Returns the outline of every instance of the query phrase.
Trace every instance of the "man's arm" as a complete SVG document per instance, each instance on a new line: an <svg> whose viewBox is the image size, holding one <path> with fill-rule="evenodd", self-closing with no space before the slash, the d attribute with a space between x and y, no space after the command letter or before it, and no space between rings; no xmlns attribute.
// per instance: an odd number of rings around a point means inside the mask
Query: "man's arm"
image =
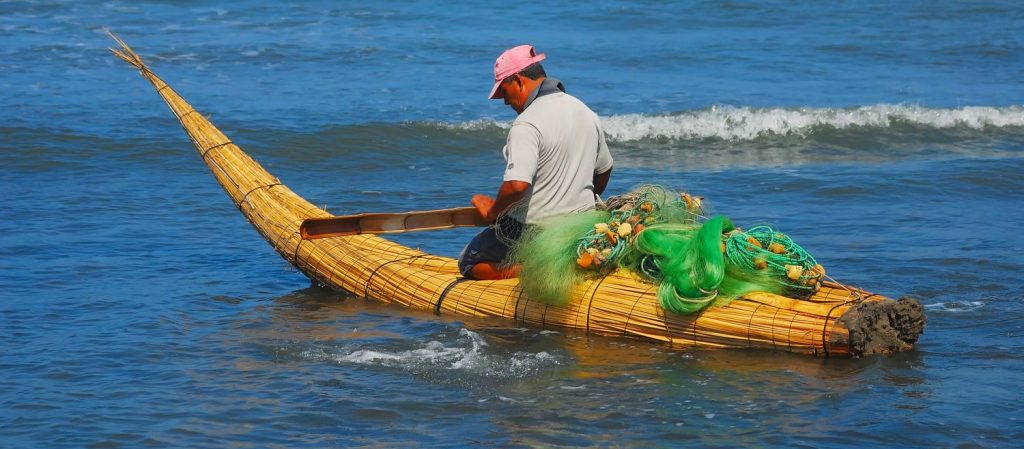
<svg viewBox="0 0 1024 449"><path fill-rule="evenodd" d="M484 219L490 222L496 221L497 217L512 205L522 199L532 184L522 181L504 181L499 189L497 199L481 194L474 195L471 200L471 204L476 207L479 212Z"/></svg>
<svg viewBox="0 0 1024 449"><path fill-rule="evenodd" d="M605 191L611 175L612 169L610 168L603 173L595 173L593 178L594 194L601 195Z"/></svg>

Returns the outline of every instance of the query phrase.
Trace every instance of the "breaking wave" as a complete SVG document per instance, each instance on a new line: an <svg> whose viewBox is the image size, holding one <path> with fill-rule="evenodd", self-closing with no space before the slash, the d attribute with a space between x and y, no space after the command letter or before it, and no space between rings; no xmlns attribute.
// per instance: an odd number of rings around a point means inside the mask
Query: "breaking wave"
<svg viewBox="0 0 1024 449"><path fill-rule="evenodd" d="M632 114L603 118L606 131L614 140L625 141L658 138L682 139L713 138L728 140L751 140L765 136L806 136L820 129L891 128L909 125L939 129L961 128L980 130L990 127L1024 127L1024 107L1014 106L1004 108L986 107L967 107L956 109L931 109L918 106L888 105L884 104L847 109L825 108L773 109L758 109L747 107L714 107L704 110L677 114L652 116Z"/></svg>
<svg viewBox="0 0 1024 449"><path fill-rule="evenodd" d="M797 137L806 138L837 131L898 132L902 130L927 131L967 131L973 133L1004 129L1017 132L1024 131L1024 106L1018 105L1004 107L972 106L956 108L930 108L912 105L880 104L850 108L766 108L715 106L706 109L664 114L627 114L601 117L608 137L617 142L664 139L675 140L700 139L717 139L733 141L754 140L767 137ZM465 122L444 124L450 128L460 130L482 130L494 127L507 128L511 122L484 119Z"/></svg>

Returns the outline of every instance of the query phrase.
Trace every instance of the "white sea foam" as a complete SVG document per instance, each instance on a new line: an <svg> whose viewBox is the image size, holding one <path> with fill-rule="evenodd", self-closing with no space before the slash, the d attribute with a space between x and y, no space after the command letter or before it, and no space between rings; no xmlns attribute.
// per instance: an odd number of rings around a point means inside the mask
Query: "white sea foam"
<svg viewBox="0 0 1024 449"><path fill-rule="evenodd" d="M474 131L484 130L489 128L496 127L504 129L508 129L511 125L511 121L501 121L490 119L477 119L463 122L445 122L437 123L437 125L446 128L455 130Z"/></svg>
<svg viewBox="0 0 1024 449"><path fill-rule="evenodd" d="M958 108L929 108L911 105L879 104L852 108L764 108L717 106L706 109L659 115L635 114L615 115L601 118L605 131L611 139L621 142L648 139L688 139L717 138L725 140L750 140L767 136L806 136L821 128L848 129L860 127L871 128L888 128L898 125L911 125L940 129L963 128L975 130L1009 127L1024 127L1024 106L1017 105L1004 107L970 106ZM509 128L510 122L481 119L444 125L451 128L462 130L480 130L490 127Z"/></svg>
<svg viewBox="0 0 1024 449"><path fill-rule="evenodd" d="M948 302L927 304L924 306L927 311L956 313L969 312L982 308L985 304L983 301L954 301Z"/></svg>
<svg viewBox="0 0 1024 449"><path fill-rule="evenodd" d="M518 352L510 356L506 354L492 354L487 350L488 344L482 335L466 329L460 329L458 339L450 344L434 340L421 344L418 348L397 350L379 349L351 349L334 352L321 349L304 351L302 356L309 359L332 361L338 363L389 367L411 369L434 369L457 370L488 375L519 377L534 371L542 366L558 363L556 357L546 352L530 353Z"/></svg>
<svg viewBox="0 0 1024 449"><path fill-rule="evenodd" d="M886 128L898 123L940 128L966 127L972 129L1015 126L1024 128L1024 107L1012 106L1003 108L989 107L967 107L955 109L935 109L916 106L883 104L847 109L823 108L773 109L758 109L746 107L713 107L709 109L678 114L654 116L631 114L602 118L606 132L615 140L626 141L648 138L719 138L729 140L749 140L768 135L793 135L804 136L816 128L824 126L839 129L859 127Z"/></svg>

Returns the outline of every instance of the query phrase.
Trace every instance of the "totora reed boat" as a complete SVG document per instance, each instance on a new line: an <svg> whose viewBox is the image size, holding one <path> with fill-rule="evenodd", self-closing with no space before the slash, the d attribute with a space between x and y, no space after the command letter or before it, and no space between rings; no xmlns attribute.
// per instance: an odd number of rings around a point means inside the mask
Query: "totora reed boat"
<svg viewBox="0 0 1024 449"><path fill-rule="evenodd" d="M912 349L924 327L926 318L918 301L906 297L895 300L828 280L808 299L797 299L769 293L748 293L724 305L713 306L688 316L664 311L656 297L657 287L621 270L578 284L565 306L548 305L524 294L518 280L484 281L466 280L459 274L455 260L415 250L374 235L366 234L307 239L299 229L306 219L332 216L291 191L238 147L149 68L123 41L112 35L121 47L113 53L139 70L170 108L220 185L246 218L280 255L315 282L362 297L429 311L442 315L503 318L530 326L573 329L590 334L637 338L666 344L674 348L764 348L811 355L844 357L894 353Z"/></svg>

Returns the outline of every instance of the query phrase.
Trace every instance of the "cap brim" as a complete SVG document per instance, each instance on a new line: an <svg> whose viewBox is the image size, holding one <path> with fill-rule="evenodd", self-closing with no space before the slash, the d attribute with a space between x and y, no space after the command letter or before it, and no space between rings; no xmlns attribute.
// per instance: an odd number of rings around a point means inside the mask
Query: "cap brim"
<svg viewBox="0 0 1024 449"><path fill-rule="evenodd" d="M504 95L503 91L499 90L501 84L503 80L501 81L497 81L492 88L488 99L501 99Z"/></svg>

